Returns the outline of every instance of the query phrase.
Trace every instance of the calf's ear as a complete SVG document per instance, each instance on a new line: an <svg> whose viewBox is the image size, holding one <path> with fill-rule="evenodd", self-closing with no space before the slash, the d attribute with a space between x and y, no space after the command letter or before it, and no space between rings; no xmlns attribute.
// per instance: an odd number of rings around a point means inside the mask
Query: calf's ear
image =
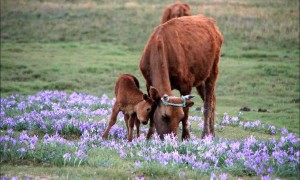
<svg viewBox="0 0 300 180"><path fill-rule="evenodd" d="M150 97L146 94L143 94L143 98L146 102L149 98Z"/></svg>
<svg viewBox="0 0 300 180"><path fill-rule="evenodd" d="M157 89L151 86L150 89L149 93L150 91L150 98L151 98L155 101L160 101L161 98Z"/></svg>

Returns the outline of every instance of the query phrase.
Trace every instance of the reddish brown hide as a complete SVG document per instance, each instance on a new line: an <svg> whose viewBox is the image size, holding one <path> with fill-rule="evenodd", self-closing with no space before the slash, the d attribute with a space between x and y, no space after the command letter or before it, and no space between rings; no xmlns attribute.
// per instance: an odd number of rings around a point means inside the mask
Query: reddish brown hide
<svg viewBox="0 0 300 180"><path fill-rule="evenodd" d="M111 128L116 122L118 113L122 111L124 115L124 119L126 124L127 130L127 137L130 142L133 137L133 127L135 123L137 131L137 137L139 137L140 133L139 131L140 123L147 124L153 103L153 100L147 95L142 93L139 89L139 83L137 79L133 75L127 74L122 74L116 82L115 91L116 102L113 106L109 124L102 136L103 138L107 138L108 135Z"/></svg>
<svg viewBox="0 0 300 180"><path fill-rule="evenodd" d="M183 16L191 16L190 7L188 4L180 2L176 2L176 3L171 4L166 7L162 15L161 22L162 25L164 23L171 19Z"/></svg>
<svg viewBox="0 0 300 180"><path fill-rule="evenodd" d="M218 28L214 19L200 15L196 16L189 16L173 19L157 27L148 40L140 61L140 69L146 81L147 90L150 95L150 86L156 87L161 97L163 94L172 95L172 89L176 89L180 91L181 95L186 95L191 93L192 87L196 87L198 93L203 95L204 105L204 129L202 137L210 135L214 136L214 116L216 103L215 92L215 86L219 70L218 67L221 46L223 41L223 37ZM172 132L176 135L180 120L182 123L182 139L186 139L190 137L188 126L188 122L189 108L180 108L169 106L158 104L154 112L153 121L150 118L150 129L148 133L148 137L152 135L154 125L160 135Z"/></svg>

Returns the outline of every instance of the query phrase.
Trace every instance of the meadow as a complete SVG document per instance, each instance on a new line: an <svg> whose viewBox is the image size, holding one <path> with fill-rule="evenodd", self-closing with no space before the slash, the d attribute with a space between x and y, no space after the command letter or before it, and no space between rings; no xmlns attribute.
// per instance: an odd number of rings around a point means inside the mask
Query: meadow
<svg viewBox="0 0 300 180"><path fill-rule="evenodd" d="M299 175L299 100L299 2L295 0L282 1L278 0L255 1L245 0L241 1L227 0L222 1L192 0L184 1L191 5L192 14L200 13L215 18L225 40L222 49L220 72L216 89L217 105L216 139L199 139L203 127L202 114L199 110L202 105L201 98L195 97L195 105L191 109L190 126L193 137L189 142L182 142L171 136L164 143L155 137L150 141L145 141L143 136L130 144L124 140L126 134L124 122L120 116L116 127L112 130L110 140L104 141L100 136L108 121L113 100L114 84L118 76L124 73L131 73L139 79L143 92L145 84L138 67L139 58L150 34L159 23L161 14L165 6L175 1L125 1L115 0L83 1L77 0L49 1L23 0L17 1L1 0L1 140L1 177L72 179L128 179L201 179L214 178L218 179L257 178L279 178L296 179ZM249 107L251 111L240 111L244 107ZM147 131L147 126L143 126L143 132ZM265 108L268 112L258 112Z"/></svg>

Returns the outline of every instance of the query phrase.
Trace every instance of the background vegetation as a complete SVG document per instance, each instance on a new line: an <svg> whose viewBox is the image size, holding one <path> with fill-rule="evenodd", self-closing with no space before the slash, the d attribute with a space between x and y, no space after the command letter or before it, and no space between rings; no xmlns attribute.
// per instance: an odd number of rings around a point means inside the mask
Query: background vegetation
<svg viewBox="0 0 300 180"><path fill-rule="evenodd" d="M76 0L54 0L50 1L36 0L21 0L17 1L1 0L1 97L6 97L14 93L31 94L43 90L62 90L68 92L81 92L99 96L105 93L112 98L114 90L114 83L118 76L124 73L130 73L138 77L144 91L144 81L138 69L139 58L150 34L159 23L161 14L165 6L176 1L140 0L131 1L111 0L84 1ZM299 1L295 0L245 0L241 1L229 0L220 1L198 0L185 0L191 5L192 14L200 13L215 18L219 27L225 38L220 65L220 73L217 85L217 112L220 119L225 111L231 115L237 115L242 107L248 106L252 111L243 112L242 120L247 121L259 120L273 124L279 127L286 127L289 131L299 133ZM201 98L195 97L196 105L191 109L192 115L198 115L197 107L202 106ZM232 136L237 138L246 134L232 127ZM259 109L266 109L268 112L258 112ZM68 169L58 171L70 171Z"/></svg>

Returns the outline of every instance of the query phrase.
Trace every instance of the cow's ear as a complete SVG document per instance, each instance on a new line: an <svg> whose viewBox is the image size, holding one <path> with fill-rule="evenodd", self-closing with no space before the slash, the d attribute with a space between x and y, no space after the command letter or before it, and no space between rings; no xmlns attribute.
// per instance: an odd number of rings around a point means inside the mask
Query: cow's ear
<svg viewBox="0 0 300 180"><path fill-rule="evenodd" d="M190 10L190 6L186 3L182 3L185 8L189 10Z"/></svg>
<svg viewBox="0 0 300 180"><path fill-rule="evenodd" d="M190 11L190 6L188 4L184 3L183 4L184 10L184 14L183 15L187 16L191 16L192 15Z"/></svg>
<svg viewBox="0 0 300 180"><path fill-rule="evenodd" d="M186 107L192 107L194 104L194 102L190 100L187 100L186 103Z"/></svg>
<svg viewBox="0 0 300 180"><path fill-rule="evenodd" d="M164 11L162 15L161 21L161 25L162 24L168 21L171 17L171 10L168 6Z"/></svg>
<svg viewBox="0 0 300 180"><path fill-rule="evenodd" d="M157 89L156 88L151 86L150 89L149 93L150 91L150 98L151 98L155 101L160 101L160 97L161 98Z"/></svg>
<svg viewBox="0 0 300 180"><path fill-rule="evenodd" d="M147 94L143 94L143 98L145 101L149 100L149 96Z"/></svg>

